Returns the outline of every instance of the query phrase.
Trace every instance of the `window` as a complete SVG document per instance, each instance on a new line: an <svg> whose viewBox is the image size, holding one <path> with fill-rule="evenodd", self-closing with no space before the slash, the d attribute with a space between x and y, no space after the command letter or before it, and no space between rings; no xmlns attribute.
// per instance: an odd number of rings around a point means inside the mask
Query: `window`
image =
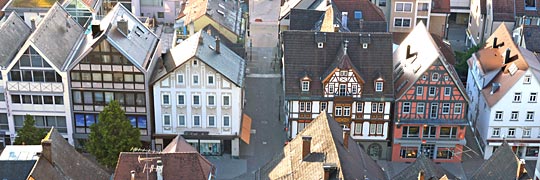
<svg viewBox="0 0 540 180"><path fill-rule="evenodd" d="M417 147L401 147L400 153L400 157L403 158L415 158L417 157L417 153L418 149Z"/></svg>
<svg viewBox="0 0 540 180"><path fill-rule="evenodd" d="M199 115L194 115L193 118L193 126L201 126L200 117Z"/></svg>
<svg viewBox="0 0 540 180"><path fill-rule="evenodd" d="M215 116L208 116L208 126L211 127L215 127L216 123L215 125Z"/></svg>
<svg viewBox="0 0 540 180"><path fill-rule="evenodd" d="M363 125L362 127L363 123L361 122L355 122L354 134L357 134L362 135Z"/></svg>
<svg viewBox="0 0 540 180"><path fill-rule="evenodd" d="M329 84L328 91L331 95L332 94L334 93L334 84Z"/></svg>
<svg viewBox="0 0 540 180"><path fill-rule="evenodd" d="M376 113L378 109L377 106L379 104L375 103L370 104L372 105L372 113Z"/></svg>
<svg viewBox="0 0 540 180"><path fill-rule="evenodd" d="M521 93L515 93L514 96L513 102L521 102Z"/></svg>
<svg viewBox="0 0 540 180"><path fill-rule="evenodd" d="M185 105L185 95L181 94L180 94L178 95L177 96L177 104L180 105Z"/></svg>
<svg viewBox="0 0 540 180"><path fill-rule="evenodd" d="M405 3L397 2L396 5L395 11L398 12L412 12L412 3Z"/></svg>
<svg viewBox="0 0 540 180"><path fill-rule="evenodd" d="M424 74L422 77L422 80L426 80L427 78L426 74L425 76Z"/></svg>
<svg viewBox="0 0 540 180"><path fill-rule="evenodd" d="M531 130L527 128L524 128L523 131L523 137L530 137L531 135Z"/></svg>
<svg viewBox="0 0 540 180"><path fill-rule="evenodd" d="M170 105L170 95L168 94L162 94L162 105Z"/></svg>
<svg viewBox="0 0 540 180"><path fill-rule="evenodd" d="M357 113L362 113L363 111L363 103L361 102L357 102Z"/></svg>
<svg viewBox="0 0 540 180"><path fill-rule="evenodd" d="M444 92L444 96L450 96L452 94L451 87L445 87Z"/></svg>
<svg viewBox="0 0 540 180"><path fill-rule="evenodd" d="M177 74L177 84L182 84L180 85L184 84L184 74Z"/></svg>
<svg viewBox="0 0 540 180"><path fill-rule="evenodd" d="M327 107L327 102L321 102L320 105L320 111L322 112L326 111Z"/></svg>
<svg viewBox="0 0 540 180"><path fill-rule="evenodd" d="M228 95L223 95L223 106L230 106L230 96Z"/></svg>
<svg viewBox="0 0 540 180"><path fill-rule="evenodd" d="M430 113L430 118L432 119L436 119L438 115L438 105L437 103L433 103L431 104Z"/></svg>
<svg viewBox="0 0 540 180"><path fill-rule="evenodd" d="M454 114L461 114L462 110L462 103L458 103L454 104Z"/></svg>
<svg viewBox="0 0 540 180"><path fill-rule="evenodd" d="M352 93L353 94L357 94L358 92L358 86L355 84L353 84L351 88L352 90L351 89Z"/></svg>
<svg viewBox="0 0 540 180"><path fill-rule="evenodd" d="M386 6L386 0L379 0L379 6L384 6L382 7Z"/></svg>
<svg viewBox="0 0 540 180"><path fill-rule="evenodd" d="M346 106L348 107L344 107L343 110L343 115L346 116L350 116L350 107Z"/></svg>
<svg viewBox="0 0 540 180"><path fill-rule="evenodd" d="M525 0L525 10L536 10L535 7L535 1L537 0Z"/></svg>
<svg viewBox="0 0 540 180"><path fill-rule="evenodd" d="M379 103L378 107L378 111L379 113L383 113L384 109L384 103Z"/></svg>
<svg viewBox="0 0 540 180"><path fill-rule="evenodd" d="M197 60L193 60L192 64L193 66L197 66L198 65L198 61Z"/></svg>
<svg viewBox="0 0 540 180"><path fill-rule="evenodd" d="M512 111L510 120L513 121L517 121L518 119L518 111Z"/></svg>
<svg viewBox="0 0 540 180"><path fill-rule="evenodd" d="M428 11L428 3L418 3L418 8L417 6L418 10L419 11Z"/></svg>
<svg viewBox="0 0 540 180"><path fill-rule="evenodd" d="M431 80L434 81L438 81L439 79L439 74L437 73L433 73L432 76Z"/></svg>
<svg viewBox="0 0 540 180"><path fill-rule="evenodd" d="M424 126L423 131L423 137L428 138L435 138L436 136L436 127L434 126Z"/></svg>
<svg viewBox="0 0 540 180"><path fill-rule="evenodd" d="M529 121L535 120L534 119L534 112L532 111L528 111L526 116L526 120Z"/></svg>
<svg viewBox="0 0 540 180"><path fill-rule="evenodd" d="M335 115L338 116L342 116L342 107L341 106L337 106L335 109Z"/></svg>
<svg viewBox="0 0 540 180"><path fill-rule="evenodd" d="M493 128L492 135L492 136L497 137L501 136L500 135L500 128Z"/></svg>
<svg viewBox="0 0 540 180"><path fill-rule="evenodd" d="M342 96L346 96L347 94L347 85L343 84L340 84L339 87L339 95Z"/></svg>
<svg viewBox="0 0 540 180"><path fill-rule="evenodd" d="M383 82L376 82L375 85L375 91L379 92L383 91Z"/></svg>
<svg viewBox="0 0 540 180"><path fill-rule="evenodd" d="M193 95L193 105L200 105L200 96L198 95Z"/></svg>
<svg viewBox="0 0 540 180"><path fill-rule="evenodd" d="M395 18L394 21L394 26L397 27L410 27L410 23L411 19L409 18Z"/></svg>
<svg viewBox="0 0 540 180"><path fill-rule="evenodd" d="M300 106L300 112L311 112L311 102L299 102Z"/></svg>
<svg viewBox="0 0 540 180"><path fill-rule="evenodd" d="M178 125L181 126L186 126L185 115L182 114L178 116Z"/></svg>
<svg viewBox="0 0 540 180"><path fill-rule="evenodd" d="M457 127L441 127L440 130L440 137L443 138L456 138L457 136L456 137L457 131Z"/></svg>
<svg viewBox="0 0 540 180"><path fill-rule="evenodd" d="M530 84L531 82L531 75L525 75L524 80L524 82L522 83L526 84Z"/></svg>
<svg viewBox="0 0 540 180"><path fill-rule="evenodd" d="M214 75L208 75L207 78L207 84L210 85L214 85Z"/></svg>
<svg viewBox="0 0 540 180"><path fill-rule="evenodd" d="M301 84L302 91L309 91L309 83L310 85L309 81L302 81Z"/></svg>
<svg viewBox="0 0 540 180"><path fill-rule="evenodd" d="M453 155L452 149L450 148L438 148L437 150L437 154L436 158L439 159L452 159Z"/></svg>
<svg viewBox="0 0 540 180"><path fill-rule="evenodd" d="M9 131L9 127L8 122L7 114L3 113L1 114L0 115L0 130L4 130Z"/></svg>
<svg viewBox="0 0 540 180"><path fill-rule="evenodd" d="M436 92L436 87L432 86L429 87L429 93L428 91L429 95L430 96L435 96Z"/></svg>
<svg viewBox="0 0 540 180"><path fill-rule="evenodd" d="M402 137L419 137L419 127L417 126L403 126L402 135Z"/></svg>
<svg viewBox="0 0 540 180"><path fill-rule="evenodd" d="M515 130L517 129L513 128L509 128L508 135L508 137L515 137Z"/></svg>
<svg viewBox="0 0 540 180"><path fill-rule="evenodd" d="M223 126L226 127L230 127L231 126L230 123L230 116L223 116Z"/></svg>
<svg viewBox="0 0 540 180"><path fill-rule="evenodd" d="M424 114L425 112L425 103L421 102L418 102L417 105L416 113L419 114Z"/></svg>
<svg viewBox="0 0 540 180"><path fill-rule="evenodd" d="M537 93L536 92L532 92L531 94L530 92L529 102L536 102L537 100Z"/></svg>
<svg viewBox="0 0 540 180"><path fill-rule="evenodd" d="M192 76L193 80L192 78L193 82L193 84L196 85L200 84L199 83L199 76L198 75L194 75Z"/></svg>
<svg viewBox="0 0 540 180"><path fill-rule="evenodd" d="M501 111L496 111L495 116L495 120L502 120L503 112Z"/></svg>
<svg viewBox="0 0 540 180"><path fill-rule="evenodd" d="M417 86L416 91L416 95L423 95L423 86Z"/></svg>
<svg viewBox="0 0 540 180"><path fill-rule="evenodd" d="M411 103L409 102L403 102L403 105L402 112L407 114L410 113L410 109Z"/></svg>
<svg viewBox="0 0 540 180"><path fill-rule="evenodd" d="M208 106L215 106L215 96L213 95L208 95L207 99L208 98L207 102L208 100Z"/></svg>
<svg viewBox="0 0 540 180"><path fill-rule="evenodd" d="M163 117L163 126L171 126L171 120L170 115L166 114L164 114Z"/></svg>
<svg viewBox="0 0 540 180"><path fill-rule="evenodd" d="M449 114L450 112L450 103L443 103L442 106L442 114Z"/></svg>
<svg viewBox="0 0 540 180"><path fill-rule="evenodd" d="M383 134L383 125L385 124L375 123L370 123L369 135L372 136L378 136L378 135L382 136Z"/></svg>
<svg viewBox="0 0 540 180"><path fill-rule="evenodd" d="M540 148L538 147L536 147L528 146L526 152L526 156L531 156L538 157L538 155Z"/></svg>
<svg viewBox="0 0 540 180"><path fill-rule="evenodd" d="M157 12L157 17L160 18L164 18L164 12Z"/></svg>

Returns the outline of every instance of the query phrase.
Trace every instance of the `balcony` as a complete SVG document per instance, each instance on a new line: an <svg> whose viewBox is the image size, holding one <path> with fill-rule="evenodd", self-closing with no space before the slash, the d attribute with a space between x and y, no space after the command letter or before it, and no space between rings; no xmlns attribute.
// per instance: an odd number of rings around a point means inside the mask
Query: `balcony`
<svg viewBox="0 0 540 180"><path fill-rule="evenodd" d="M59 82L8 82L7 87L9 91L15 91L36 92L62 92L64 91L63 86L63 84Z"/></svg>

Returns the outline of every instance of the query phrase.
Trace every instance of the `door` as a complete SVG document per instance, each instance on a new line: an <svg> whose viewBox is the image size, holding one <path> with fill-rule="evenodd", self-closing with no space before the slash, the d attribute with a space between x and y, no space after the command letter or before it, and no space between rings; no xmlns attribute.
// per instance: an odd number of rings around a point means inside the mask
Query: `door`
<svg viewBox="0 0 540 180"><path fill-rule="evenodd" d="M427 156L428 158L433 159L434 151L434 149L435 145L433 144L422 144L420 150L420 154L423 155Z"/></svg>

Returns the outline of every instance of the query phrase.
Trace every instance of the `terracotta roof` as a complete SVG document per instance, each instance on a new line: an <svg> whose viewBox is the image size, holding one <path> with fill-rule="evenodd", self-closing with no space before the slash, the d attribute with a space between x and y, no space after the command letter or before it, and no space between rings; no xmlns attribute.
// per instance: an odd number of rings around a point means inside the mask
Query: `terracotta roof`
<svg viewBox="0 0 540 180"><path fill-rule="evenodd" d="M446 58L441 51L423 23L419 23L409 34L394 53L393 59L394 69L394 79L395 95L396 99L400 99L405 94L408 89L413 86L418 79L428 70L431 65L438 62L443 65L463 96L468 100L464 91L465 89L453 66L447 62ZM411 58L407 53L409 47Z"/></svg>
<svg viewBox="0 0 540 180"><path fill-rule="evenodd" d="M519 170L520 165L520 161L506 141L504 141L501 146L498 147L488 160L481 165L473 175L470 179L517 179L519 178L517 174Z"/></svg>
<svg viewBox="0 0 540 180"><path fill-rule="evenodd" d="M241 35L241 21L242 11L236 1L209 0L191 0L185 4L185 7L182 12L185 15L182 17L184 21L184 25L186 26L204 16L205 15L233 33L237 35Z"/></svg>
<svg viewBox="0 0 540 180"><path fill-rule="evenodd" d="M514 16L515 18L514 7L514 0L496 0L492 1L493 8L492 6L493 15L493 21L502 21L513 22L515 21Z"/></svg>
<svg viewBox="0 0 540 180"><path fill-rule="evenodd" d="M534 52L540 53L540 26L536 25L524 25L522 31L522 37L525 42L525 45L526 49L527 49Z"/></svg>
<svg viewBox="0 0 540 180"><path fill-rule="evenodd" d="M0 40L0 56L0 66L7 67L12 60L26 41L29 36L31 32L31 28L24 22L24 20L19 17L16 12L12 12L7 18L4 22L0 24Z"/></svg>
<svg viewBox="0 0 540 180"><path fill-rule="evenodd" d="M348 138L348 148L343 145L343 131L340 125L328 113L323 113L316 118L302 131L291 141L284 147L282 152L274 157L273 159L261 168L260 173L262 179L322 179L324 172L323 166L332 166L338 168L330 174L330 179L363 179L367 178L381 180L387 178L379 165L365 152L360 147L349 135ZM311 136L310 145L311 149L309 154L304 159L302 156L303 136Z"/></svg>
<svg viewBox="0 0 540 180"><path fill-rule="evenodd" d="M209 176L215 176L215 167L201 155L180 136L177 136L164 150L163 152L124 152L120 153L114 176L114 180L123 180L131 178L131 171L135 171L135 179L141 179L149 177L151 179L157 179L157 173L155 170L149 171L148 167L152 166L156 167L158 162L161 161L163 165L163 169L162 173L163 179L184 179L203 180L214 179Z"/></svg>
<svg viewBox="0 0 540 180"><path fill-rule="evenodd" d="M456 61L456 59L454 53L454 52L451 46L443 41L443 38L433 33L431 33L432 38L436 44L439 49L442 53L446 60L450 65L455 65Z"/></svg>
<svg viewBox="0 0 540 180"><path fill-rule="evenodd" d="M431 159L427 158L427 156L420 154L413 163L400 172L395 176L391 179L396 180L410 180L417 179L419 173L422 171L424 172L424 177L429 180L433 178L438 179L442 179L440 178L445 177L450 180L455 180L456 178L455 176L443 168L438 165L435 164Z"/></svg>
<svg viewBox="0 0 540 180"><path fill-rule="evenodd" d="M491 36L487 39L485 46L476 53L468 61L470 67L475 62L480 69L480 73L485 80L482 88L482 93L488 104L491 107L497 103L508 91L524 74L529 68L531 64L538 64L537 57L531 52L523 48L518 48L513 41L512 37L504 24L501 24ZM518 69L514 75L510 74L509 70L513 63ZM510 62L505 63L505 55L508 48L510 51ZM493 48L493 42L496 37L498 48ZM492 93L493 84L497 84L498 88ZM536 77L540 77L539 73L534 73Z"/></svg>
<svg viewBox="0 0 540 180"><path fill-rule="evenodd" d="M451 8L450 5L450 0L433 0L432 3L432 7L431 12L434 13L450 13Z"/></svg>
<svg viewBox="0 0 540 180"><path fill-rule="evenodd" d="M283 31L282 36L284 47L284 63L286 94L286 99L311 98L320 98L323 94L323 89L322 81L324 74L327 70L335 62L341 47L345 40L349 41L347 54L354 66L358 69L359 75L362 79L366 81L362 88L362 97L364 100L373 98L374 99L385 101L393 99L393 84L391 83L392 77L392 37L391 33L379 32L373 33L337 32L326 32L294 31ZM310 92L302 92L300 88L299 82L306 74L313 80L310 84ZM387 83L384 83L383 92L375 92L374 81L381 76ZM323 43L323 48L318 48L318 42ZM364 50L363 43L367 43L368 47Z"/></svg>
<svg viewBox="0 0 540 180"><path fill-rule="evenodd" d="M27 178L40 179L110 179L110 174L103 169L97 164L87 159L75 150L73 146L70 145L56 129L52 128L45 138L43 139L41 143L43 151L41 156L37 161Z"/></svg>

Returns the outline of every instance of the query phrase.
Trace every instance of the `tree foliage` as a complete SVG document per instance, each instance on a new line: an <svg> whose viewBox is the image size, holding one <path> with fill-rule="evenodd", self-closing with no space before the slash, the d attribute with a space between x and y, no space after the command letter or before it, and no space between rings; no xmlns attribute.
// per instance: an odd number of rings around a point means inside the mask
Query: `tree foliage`
<svg viewBox="0 0 540 180"><path fill-rule="evenodd" d="M35 127L35 121L32 115L26 114L25 117L24 123L22 128L18 130L17 134L17 138L15 140L14 144L23 145L21 144L28 145L37 145L41 144L41 140L46 136L46 130Z"/></svg>
<svg viewBox="0 0 540 180"><path fill-rule="evenodd" d="M468 67L467 60L482 47L483 47L483 44L479 44L479 45L471 47L467 51L463 52L457 51L455 52L456 58L457 61L455 66L454 66L460 77L467 77Z"/></svg>
<svg viewBox="0 0 540 180"><path fill-rule="evenodd" d="M124 152L129 151L132 147L141 147L140 136L140 131L131 125L120 105L117 101L111 101L99 115L99 119L98 122L90 126L91 132L90 132L88 141L85 145L87 150L96 157L99 163L109 168L115 168L120 152Z"/></svg>

